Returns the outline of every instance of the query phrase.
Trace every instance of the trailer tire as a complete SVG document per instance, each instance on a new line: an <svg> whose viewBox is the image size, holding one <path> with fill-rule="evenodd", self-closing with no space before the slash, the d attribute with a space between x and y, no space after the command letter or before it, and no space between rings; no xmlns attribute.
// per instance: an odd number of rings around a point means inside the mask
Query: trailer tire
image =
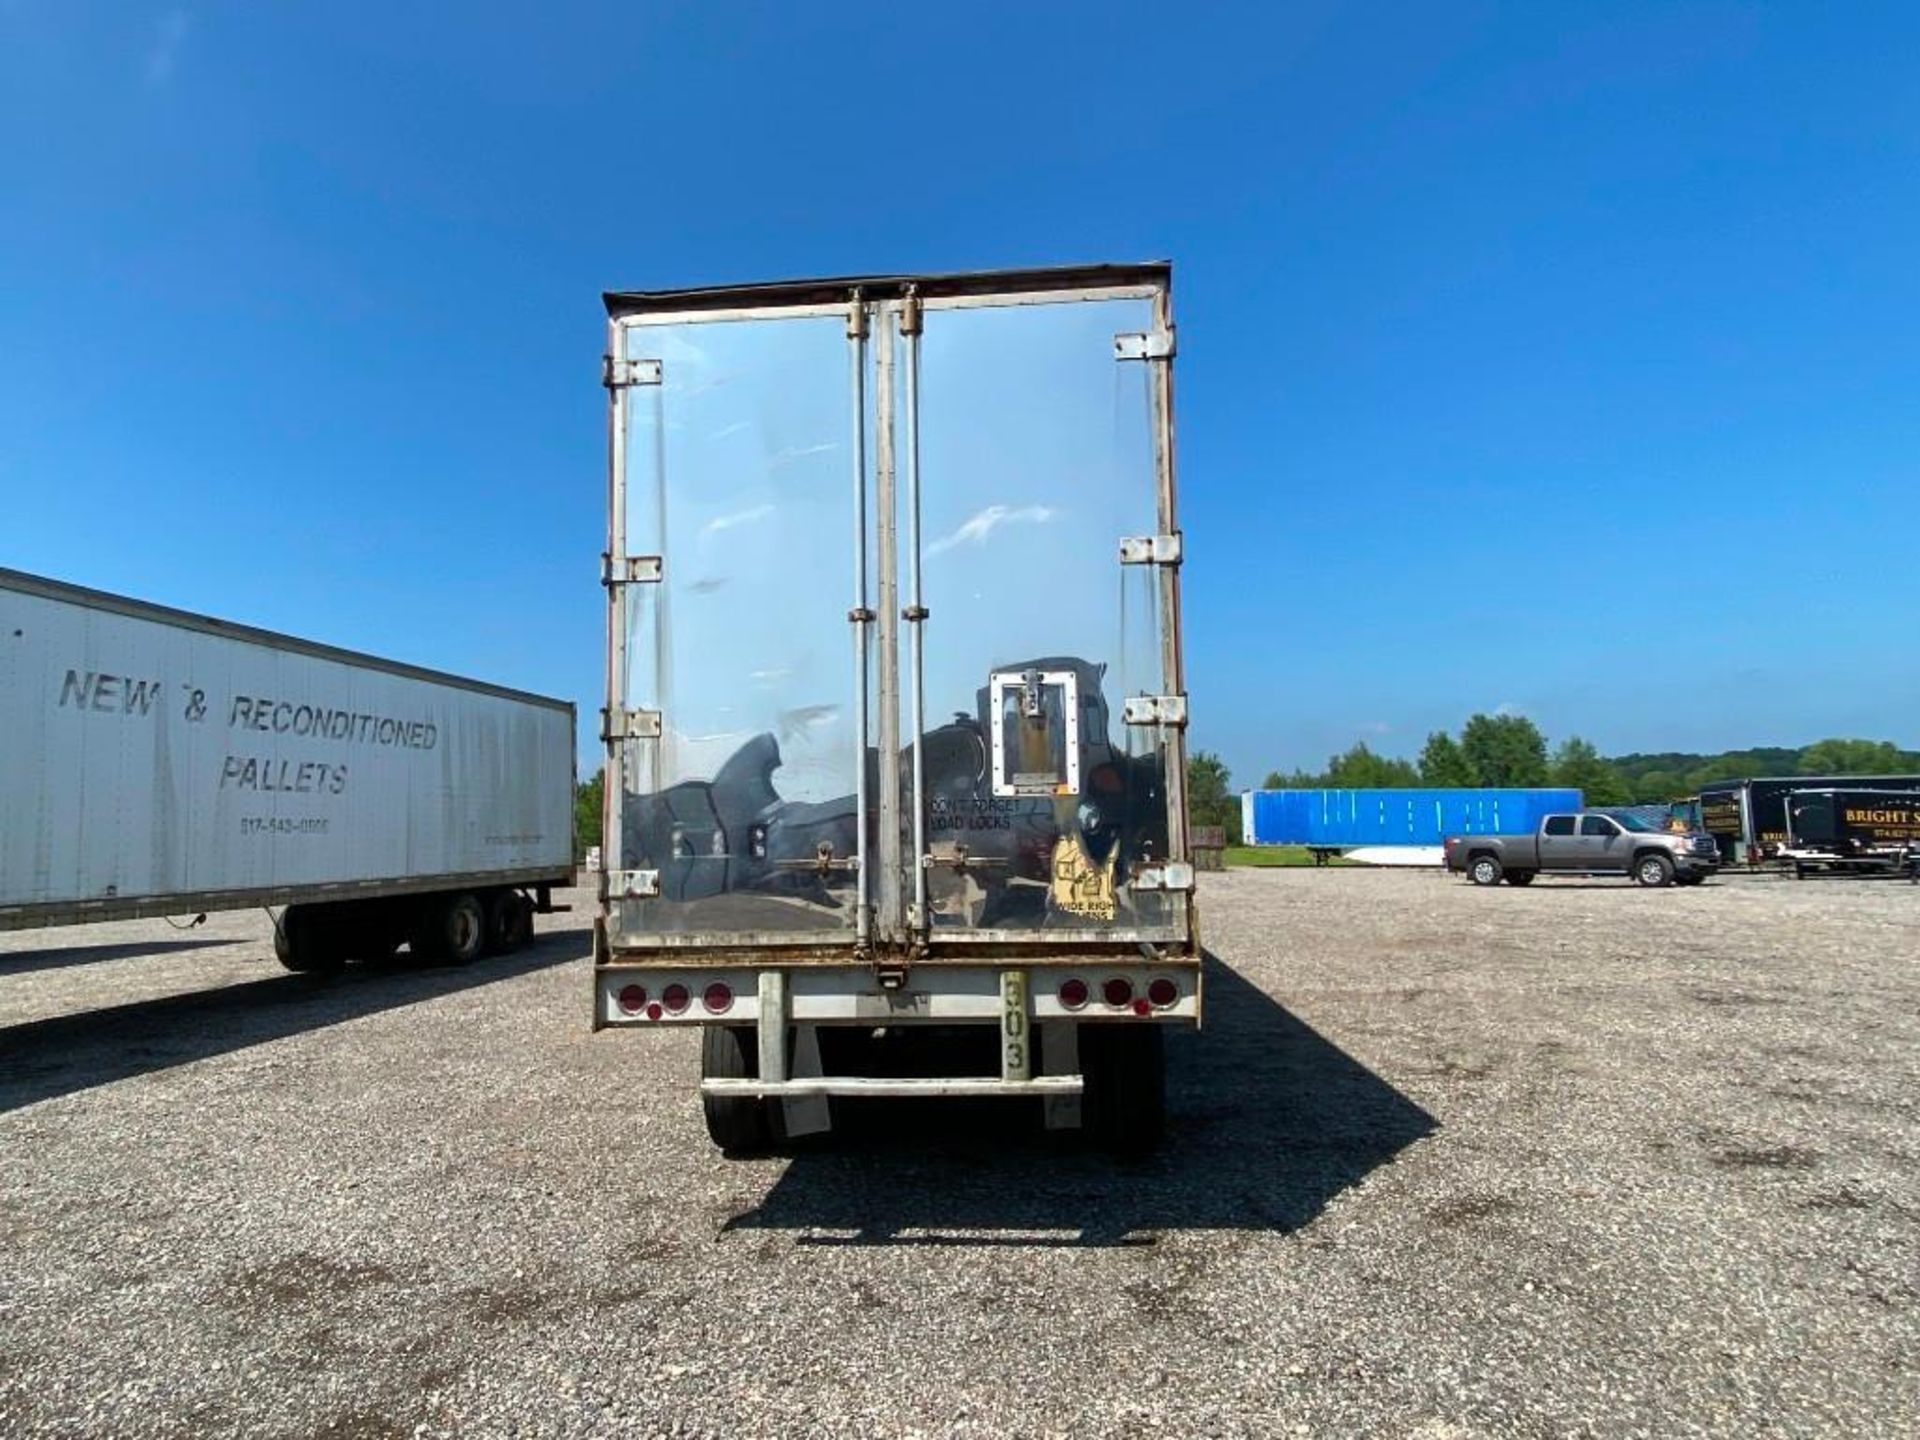
<svg viewBox="0 0 1920 1440"><path fill-rule="evenodd" d="M274 947L276 958L288 971L305 974L334 974L343 968L347 958L340 928L318 905L296 904L286 907L275 927Z"/></svg>
<svg viewBox="0 0 1920 1440"><path fill-rule="evenodd" d="M484 953L488 934L486 914L479 897L469 892L458 892L445 896L431 897L426 901L411 941L415 955L425 960L460 965L470 963Z"/></svg>
<svg viewBox="0 0 1920 1440"><path fill-rule="evenodd" d="M350 958L375 964L389 963L408 938L404 925L388 910L376 907L363 911L352 918L348 925L345 943L346 952Z"/></svg>
<svg viewBox="0 0 1920 1440"><path fill-rule="evenodd" d="M766 1152L776 1139L773 1115L774 1103L760 1097L701 1095L707 1130L714 1144L728 1155L748 1155ZM758 1078L757 1030L750 1026L707 1025L703 1029L701 1078L706 1079Z"/></svg>
<svg viewBox="0 0 1920 1440"><path fill-rule="evenodd" d="M1664 855L1656 852L1649 852L1635 858L1633 865L1633 877L1637 883L1646 888L1662 888L1672 883L1675 869L1670 859Z"/></svg>
<svg viewBox="0 0 1920 1440"><path fill-rule="evenodd" d="M1518 886L1525 886L1531 884L1536 877L1536 872L1529 870L1515 870L1506 872L1504 878L1507 884Z"/></svg>
<svg viewBox="0 0 1920 1440"><path fill-rule="evenodd" d="M1165 1131L1164 1033L1157 1024L1081 1024L1077 1038L1084 1084L1082 1100L1083 1127L1090 1140L1122 1156L1144 1155L1158 1146Z"/></svg>
<svg viewBox="0 0 1920 1440"><path fill-rule="evenodd" d="M1484 853L1469 857L1467 871L1472 883L1482 886L1492 886L1500 883L1505 870L1496 856Z"/></svg>
<svg viewBox="0 0 1920 1440"><path fill-rule="evenodd" d="M512 890L500 890L489 897L486 906L487 934L487 952L493 954L505 954L518 950L531 940L533 933L532 904L524 895Z"/></svg>

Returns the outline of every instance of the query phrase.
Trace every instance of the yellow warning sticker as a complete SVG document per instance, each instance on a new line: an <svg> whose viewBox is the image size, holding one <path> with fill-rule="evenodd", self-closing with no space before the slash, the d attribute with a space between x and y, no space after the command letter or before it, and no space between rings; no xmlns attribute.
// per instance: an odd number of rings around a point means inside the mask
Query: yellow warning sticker
<svg viewBox="0 0 1920 1440"><path fill-rule="evenodd" d="M1052 899L1060 910L1085 918L1112 922L1116 912L1113 879L1117 849L1104 866L1095 866L1077 836L1066 835L1057 842L1052 857Z"/></svg>

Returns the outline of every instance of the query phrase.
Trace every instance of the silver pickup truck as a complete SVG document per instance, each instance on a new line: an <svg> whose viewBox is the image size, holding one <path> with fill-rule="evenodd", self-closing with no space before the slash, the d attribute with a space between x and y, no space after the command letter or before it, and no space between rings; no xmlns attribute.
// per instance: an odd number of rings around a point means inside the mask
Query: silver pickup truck
<svg viewBox="0 0 1920 1440"><path fill-rule="evenodd" d="M1491 886L1504 881L1514 885L1527 885L1539 874L1629 876L1642 886L1695 885L1714 874L1720 861L1716 842L1706 834L1674 833L1633 812L1587 812L1545 815L1536 834L1448 836L1443 843L1447 870L1465 873L1476 885Z"/></svg>

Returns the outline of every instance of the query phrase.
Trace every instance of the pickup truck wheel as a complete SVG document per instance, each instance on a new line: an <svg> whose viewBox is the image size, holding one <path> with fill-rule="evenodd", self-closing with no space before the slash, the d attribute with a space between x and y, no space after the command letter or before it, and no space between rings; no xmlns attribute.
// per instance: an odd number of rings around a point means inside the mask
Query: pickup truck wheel
<svg viewBox="0 0 1920 1440"><path fill-rule="evenodd" d="M702 1105L710 1139L729 1156L766 1152L775 1140L772 1112L774 1102L752 1096L718 1096L702 1094ZM753 1027L710 1025L703 1028L702 1078L734 1079L758 1077L757 1033Z"/></svg>
<svg viewBox="0 0 1920 1440"><path fill-rule="evenodd" d="M1647 888L1657 888L1669 885L1674 877L1674 865L1665 855L1650 853L1639 857L1634 861L1633 874L1637 883Z"/></svg>
<svg viewBox="0 0 1920 1440"><path fill-rule="evenodd" d="M1536 872L1528 870L1508 871L1504 876L1506 883L1515 886L1525 886L1531 884L1536 877Z"/></svg>
<svg viewBox="0 0 1920 1440"><path fill-rule="evenodd" d="M1153 1024L1081 1024L1077 1036L1083 1079L1083 1129L1091 1140L1121 1155L1136 1156L1150 1152L1161 1142L1165 1126L1164 1037L1160 1026Z"/></svg>
<svg viewBox="0 0 1920 1440"><path fill-rule="evenodd" d="M1499 860L1492 855L1479 855L1470 860L1468 868L1469 877L1475 885L1490 886L1498 884L1503 877L1504 871Z"/></svg>

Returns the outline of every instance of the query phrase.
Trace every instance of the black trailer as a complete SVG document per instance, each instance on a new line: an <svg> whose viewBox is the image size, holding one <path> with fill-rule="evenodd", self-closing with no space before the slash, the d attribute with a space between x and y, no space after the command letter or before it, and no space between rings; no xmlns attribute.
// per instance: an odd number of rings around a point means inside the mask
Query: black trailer
<svg viewBox="0 0 1920 1440"><path fill-rule="evenodd" d="M1800 878L1818 870L1870 870L1915 873L1920 856L1920 792L1853 788L1825 788L1790 791L1785 805L1787 840L1780 853Z"/></svg>
<svg viewBox="0 0 1920 1440"><path fill-rule="evenodd" d="M1717 781L1702 785L1698 796L1701 824L1719 843L1723 865L1742 863L1755 866L1777 860L1787 841L1787 797L1794 792L1815 790L1920 791L1920 775L1770 777Z"/></svg>

